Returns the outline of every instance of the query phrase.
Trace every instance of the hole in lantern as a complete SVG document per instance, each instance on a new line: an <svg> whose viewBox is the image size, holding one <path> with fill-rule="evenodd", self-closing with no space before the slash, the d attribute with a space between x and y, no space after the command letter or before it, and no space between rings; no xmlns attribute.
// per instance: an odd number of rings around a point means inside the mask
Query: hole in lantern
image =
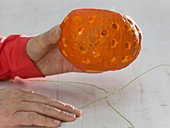
<svg viewBox="0 0 170 128"><path fill-rule="evenodd" d="M62 52L64 56L68 56L65 50L62 50Z"/></svg>
<svg viewBox="0 0 170 128"><path fill-rule="evenodd" d="M131 30L131 28L129 24L125 24L125 28L127 31Z"/></svg>
<svg viewBox="0 0 170 128"><path fill-rule="evenodd" d="M109 35L108 34L107 30L103 30L101 34L104 38L105 37Z"/></svg>
<svg viewBox="0 0 170 128"><path fill-rule="evenodd" d="M133 45L133 46L135 49L138 45L138 41L135 41Z"/></svg>
<svg viewBox="0 0 170 128"><path fill-rule="evenodd" d="M85 54L86 50L84 46L80 46L79 49L83 54L84 52Z"/></svg>
<svg viewBox="0 0 170 128"><path fill-rule="evenodd" d="M117 23L113 23L112 21L112 27L117 30L119 29L119 25Z"/></svg>
<svg viewBox="0 0 170 128"><path fill-rule="evenodd" d="M113 57L110 59L110 62L114 62L116 59L117 58Z"/></svg>
<svg viewBox="0 0 170 128"><path fill-rule="evenodd" d="M92 54L93 53L94 58L99 57L101 55L100 52L94 52L93 50Z"/></svg>
<svg viewBox="0 0 170 128"><path fill-rule="evenodd" d="M90 59L86 58L87 59L83 59L82 62L82 63L89 64L90 63Z"/></svg>
<svg viewBox="0 0 170 128"><path fill-rule="evenodd" d="M100 72L102 71L92 70L85 70L85 72L94 73Z"/></svg>
<svg viewBox="0 0 170 128"><path fill-rule="evenodd" d="M127 49L130 49L131 46L130 42L127 42L125 45L126 50Z"/></svg>
<svg viewBox="0 0 170 128"><path fill-rule="evenodd" d="M114 39L113 39L111 43L111 48L117 47L116 46L118 42Z"/></svg>
<svg viewBox="0 0 170 128"><path fill-rule="evenodd" d="M139 43L141 43L142 36L140 32L139 35Z"/></svg>
<svg viewBox="0 0 170 128"><path fill-rule="evenodd" d="M81 27L83 28L81 28L78 30L78 34L81 35L84 33L85 29L86 28Z"/></svg>
<svg viewBox="0 0 170 128"><path fill-rule="evenodd" d="M126 57L122 57L121 61L122 63L127 62L128 62L128 60L129 56L124 56Z"/></svg>
<svg viewBox="0 0 170 128"><path fill-rule="evenodd" d="M67 47L67 41L64 37L63 40L64 47Z"/></svg>
<svg viewBox="0 0 170 128"><path fill-rule="evenodd" d="M127 19L130 24L133 25L133 22L129 19Z"/></svg>
<svg viewBox="0 0 170 128"><path fill-rule="evenodd" d="M89 23L93 23L96 17L94 16L90 17L89 16L88 21Z"/></svg>
<svg viewBox="0 0 170 128"><path fill-rule="evenodd" d="M82 17L80 16L76 16L74 19L74 21L78 24L82 22Z"/></svg>

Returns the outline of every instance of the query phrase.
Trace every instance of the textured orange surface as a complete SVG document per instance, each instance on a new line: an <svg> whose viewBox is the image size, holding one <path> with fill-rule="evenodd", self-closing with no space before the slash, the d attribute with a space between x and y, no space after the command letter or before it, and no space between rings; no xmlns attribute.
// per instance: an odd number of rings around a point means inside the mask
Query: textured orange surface
<svg viewBox="0 0 170 128"><path fill-rule="evenodd" d="M66 59L77 68L82 70L86 72L100 72L112 70L118 70L124 68L134 61L140 52L141 48L141 41L142 35L140 30L137 26L135 22L129 17L112 11L107 10L95 9L79 9L71 12L64 20L61 25L62 31L62 36L60 42L58 43L58 47Z"/></svg>

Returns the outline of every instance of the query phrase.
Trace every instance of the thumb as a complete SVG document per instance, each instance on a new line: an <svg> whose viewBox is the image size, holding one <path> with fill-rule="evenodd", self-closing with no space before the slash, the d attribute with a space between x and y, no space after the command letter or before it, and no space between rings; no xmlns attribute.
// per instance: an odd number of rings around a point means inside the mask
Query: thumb
<svg viewBox="0 0 170 128"><path fill-rule="evenodd" d="M49 51L51 45L52 47L52 44L55 44L60 40L61 36L61 29L59 25L58 25L54 27L48 31L37 36L30 39L27 44L26 50L28 55L33 61L37 61L45 54Z"/></svg>
<svg viewBox="0 0 170 128"><path fill-rule="evenodd" d="M37 42L41 44L38 45L43 47L41 48L46 48L53 44L57 43L60 39L61 37L61 32L62 34L60 26L58 25L54 27L48 31L40 35L38 36L40 37L38 37L40 41Z"/></svg>

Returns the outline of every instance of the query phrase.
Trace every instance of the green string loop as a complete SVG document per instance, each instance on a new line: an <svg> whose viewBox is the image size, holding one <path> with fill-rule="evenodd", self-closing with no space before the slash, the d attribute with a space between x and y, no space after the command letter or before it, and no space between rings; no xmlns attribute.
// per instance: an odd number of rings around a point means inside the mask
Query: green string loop
<svg viewBox="0 0 170 128"><path fill-rule="evenodd" d="M90 105L91 105L103 99L105 99L105 100L110 107L124 119L133 127L131 128L135 128L133 124L126 118L117 110L108 102L107 98L119 92L128 86L133 82L144 75L153 70L159 67L166 66L170 66L170 64L160 64L162 65L158 65L154 67L153 67L141 74L136 77L127 84L123 86L123 87L116 91L110 94L109 95L108 91L95 85L86 83L75 82L65 81L61 81L45 80L27 80L30 81L41 81L48 82L63 83L72 85L76 84L83 85L88 85L96 88L105 92L107 95L91 102L79 108L80 109L82 109L89 106Z"/></svg>

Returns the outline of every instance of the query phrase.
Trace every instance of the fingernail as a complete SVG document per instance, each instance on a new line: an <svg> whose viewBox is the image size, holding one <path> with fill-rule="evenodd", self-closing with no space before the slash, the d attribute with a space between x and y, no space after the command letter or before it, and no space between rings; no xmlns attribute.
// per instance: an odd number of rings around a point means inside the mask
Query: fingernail
<svg viewBox="0 0 170 128"><path fill-rule="evenodd" d="M81 116L82 115L82 111L78 109L74 109L74 110L77 115L77 116Z"/></svg>
<svg viewBox="0 0 170 128"><path fill-rule="evenodd" d="M29 91L30 93L34 93L34 91Z"/></svg>
<svg viewBox="0 0 170 128"><path fill-rule="evenodd" d="M75 114L69 113L68 112L68 116L72 118L75 118L76 117Z"/></svg>
<svg viewBox="0 0 170 128"><path fill-rule="evenodd" d="M61 28L58 26L54 32L54 36L55 40L59 41L58 40L60 39L61 35Z"/></svg>
<svg viewBox="0 0 170 128"><path fill-rule="evenodd" d="M60 121L56 120L53 121L53 122L58 125L60 125Z"/></svg>

